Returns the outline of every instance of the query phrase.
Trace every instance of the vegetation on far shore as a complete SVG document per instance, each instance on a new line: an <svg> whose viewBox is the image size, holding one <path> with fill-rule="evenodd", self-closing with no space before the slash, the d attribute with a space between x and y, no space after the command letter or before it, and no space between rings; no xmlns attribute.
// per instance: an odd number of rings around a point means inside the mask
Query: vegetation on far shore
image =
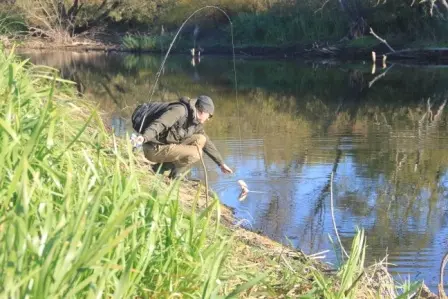
<svg viewBox="0 0 448 299"><path fill-rule="evenodd" d="M12 44L11 39L22 41L26 47L66 47L109 48L132 51L163 51L167 49L181 24L195 11L200 10L186 24L174 46L174 51L186 52L193 47L202 48L206 52L231 53L231 28L234 35L234 45L241 53L267 55L273 54L290 56L311 52L316 55L356 55L347 49L363 50L367 53L374 48L385 52L389 50L380 40L371 35L370 28L396 48L443 46L448 42L446 38L448 9L445 0L415 2L358 0L262 1L218 0L212 3L208 1L175 0L157 0L135 1L100 0L83 3L79 1L45 0L13 0L0 4L1 27L0 34L7 44ZM232 19L232 29L224 12ZM203 7L213 5L223 10L210 7Z"/></svg>

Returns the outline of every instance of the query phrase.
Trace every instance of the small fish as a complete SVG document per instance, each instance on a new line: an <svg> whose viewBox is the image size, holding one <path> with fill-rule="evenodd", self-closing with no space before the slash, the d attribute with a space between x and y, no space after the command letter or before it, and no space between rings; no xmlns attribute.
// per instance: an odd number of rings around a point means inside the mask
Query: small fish
<svg viewBox="0 0 448 299"><path fill-rule="evenodd" d="M238 180L238 184L239 184L241 188L241 192L238 198L240 200L238 201L242 201L246 198L249 191L247 184L242 180Z"/></svg>
<svg viewBox="0 0 448 299"><path fill-rule="evenodd" d="M242 180L238 180L238 184L239 184L242 190L242 192L248 193L249 191L247 184Z"/></svg>
<svg viewBox="0 0 448 299"><path fill-rule="evenodd" d="M245 199L246 198L248 193L251 192L249 193L267 194L267 192L263 191L253 191L249 190L247 185L243 180L239 180L237 181L241 188L241 192L238 199L241 201Z"/></svg>

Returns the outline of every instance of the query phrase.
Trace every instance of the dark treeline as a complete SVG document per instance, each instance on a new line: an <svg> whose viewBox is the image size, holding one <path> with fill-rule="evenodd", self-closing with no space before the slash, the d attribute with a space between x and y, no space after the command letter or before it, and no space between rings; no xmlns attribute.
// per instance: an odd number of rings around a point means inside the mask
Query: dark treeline
<svg viewBox="0 0 448 299"><path fill-rule="evenodd" d="M445 0L421 1L323 0L309 0L305 1L293 0L282 1L276 0L217 0L211 3L204 0L197 1L187 0L147 0L143 1L101 0L92 1L64 0L10 0L0 4L0 15L4 17L0 23L0 34L40 36L53 41L66 42L75 37L87 37L122 43L128 48L149 50L167 47L174 33L188 16L198 9L207 5L217 5L232 18L235 46L273 46L310 45L321 47L327 43L345 42L353 46L368 46L379 42L369 34L370 28L396 45L411 44L423 45L434 44L441 45L444 41L444 33L448 28L446 22L448 7ZM230 44L230 27L226 16L219 10L210 8L200 11L188 23L182 32L180 46L207 47Z"/></svg>

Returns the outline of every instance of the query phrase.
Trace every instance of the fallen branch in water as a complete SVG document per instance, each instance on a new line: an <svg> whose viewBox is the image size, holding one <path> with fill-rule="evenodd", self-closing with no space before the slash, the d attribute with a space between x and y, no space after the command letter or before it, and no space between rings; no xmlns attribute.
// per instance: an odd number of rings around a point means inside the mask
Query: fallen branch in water
<svg viewBox="0 0 448 299"><path fill-rule="evenodd" d="M392 65L383 72L375 77L368 83L368 87L371 88L372 85L378 80L386 75L389 70L394 66Z"/></svg>
<svg viewBox="0 0 448 299"><path fill-rule="evenodd" d="M383 39L376 34L370 26L370 34L371 34L381 42L385 44L392 52L395 52L395 50L389 45L385 39Z"/></svg>

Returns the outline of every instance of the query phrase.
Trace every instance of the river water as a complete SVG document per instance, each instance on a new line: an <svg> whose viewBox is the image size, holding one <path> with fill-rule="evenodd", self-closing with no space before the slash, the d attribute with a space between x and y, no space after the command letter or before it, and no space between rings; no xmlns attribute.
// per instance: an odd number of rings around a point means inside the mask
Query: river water
<svg viewBox="0 0 448 299"><path fill-rule="evenodd" d="M153 100L173 101L184 95L192 97L205 93L214 99L216 108L215 116L206 126L206 131L220 150L228 165L236 171L234 175L223 175L210 159L206 161L211 188L215 190L222 202L234 208L237 217L249 228L310 254L328 250L325 261L336 265L338 261L329 237L336 241L331 212L331 190L333 195L334 219L344 246L348 251L357 227L367 231L367 264L387 258L390 270L398 281L423 280L432 290L436 290L441 259L448 249L448 129L446 103L448 92L448 69L435 66L388 65L385 69L378 67L373 72L370 62L343 63L325 61L313 62L285 60L251 59L243 57L236 58L236 79L231 57L204 56L198 62L187 56L170 56L162 71ZM80 91L100 104L101 109L110 116L110 126L121 136L130 129L129 119L136 104L147 101L163 56L138 56L119 54L56 52L21 53L34 63L48 65L60 70L64 77L78 82ZM239 201L239 179L244 180L252 191L243 201ZM200 165L192 170L192 176L204 177Z"/></svg>

